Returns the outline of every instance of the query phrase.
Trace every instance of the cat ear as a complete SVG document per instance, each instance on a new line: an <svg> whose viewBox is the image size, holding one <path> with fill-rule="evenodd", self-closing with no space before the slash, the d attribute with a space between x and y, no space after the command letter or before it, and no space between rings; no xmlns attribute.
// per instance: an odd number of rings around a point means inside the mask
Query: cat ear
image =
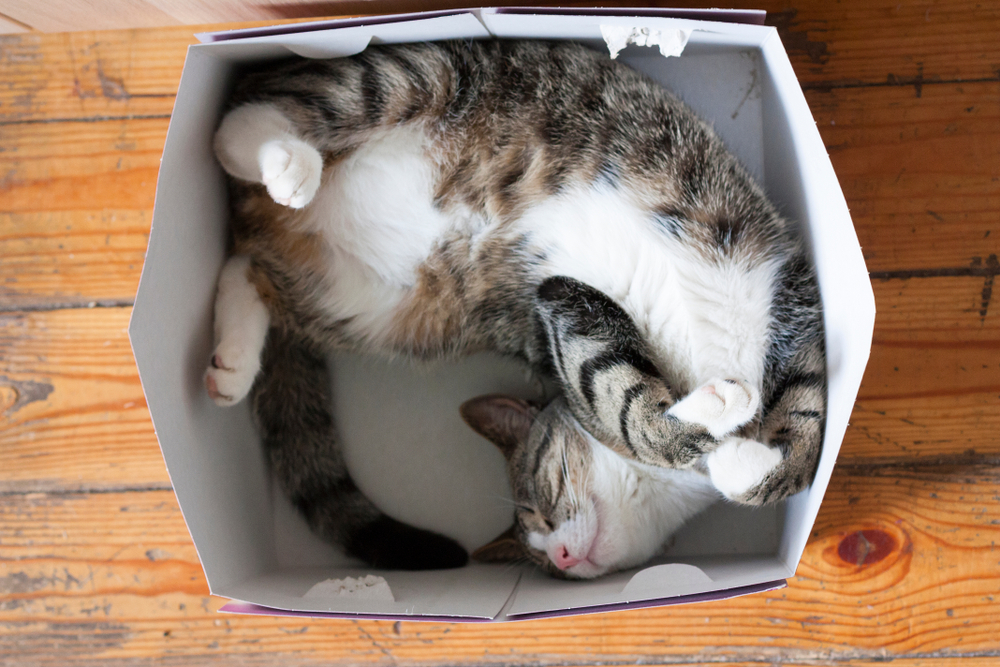
<svg viewBox="0 0 1000 667"><path fill-rule="evenodd" d="M475 560L482 562L506 563L523 559L529 556L527 550L517 537L514 524L503 533L487 544L474 551L471 556Z"/></svg>
<svg viewBox="0 0 1000 667"><path fill-rule="evenodd" d="M469 400L460 407L460 412L463 418L472 429L495 444L508 459L513 455L520 443L526 441L538 410L525 401L511 397L499 395L486 395Z"/></svg>

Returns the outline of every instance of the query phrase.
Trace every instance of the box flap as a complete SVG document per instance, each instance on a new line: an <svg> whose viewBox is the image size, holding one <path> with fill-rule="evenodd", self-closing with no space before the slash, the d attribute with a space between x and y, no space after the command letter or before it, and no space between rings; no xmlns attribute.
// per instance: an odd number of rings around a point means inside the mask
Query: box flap
<svg viewBox="0 0 1000 667"><path fill-rule="evenodd" d="M259 491L268 486L263 456L246 405L220 412L208 399L201 378L212 347L212 310L215 284L225 255L227 218L226 183L211 151L212 138L228 88L229 66L190 47L160 165L150 238L128 333L150 413L177 498L211 586L237 581L267 568L275 561L270 532L255 528L268 523L271 514L267 494Z"/></svg>
<svg viewBox="0 0 1000 667"><path fill-rule="evenodd" d="M766 18L766 11L749 9L691 8L643 7L634 8L618 7L502 7L482 10L499 14L532 14L587 16L625 16L645 18L649 17L672 18L680 18L692 20L763 25Z"/></svg>
<svg viewBox="0 0 1000 667"><path fill-rule="evenodd" d="M341 568L309 568L271 573L220 589L217 593L238 601L248 601L275 609L324 613L377 614L396 617L425 616L439 617L444 616L456 619L493 619L499 614L513 591L522 572L521 568L508 568L474 563L460 569L413 572ZM305 595L314 585L331 578L364 577L371 574L384 577L395 601L373 601L341 596L324 598Z"/></svg>
<svg viewBox="0 0 1000 667"><path fill-rule="evenodd" d="M803 223L803 231L812 247L823 301L828 381L828 408L823 449L812 487L788 500L787 526L780 550L783 559L793 568L800 560L832 473L870 354L875 314L875 301L865 262L846 202L825 147L785 51L775 31L762 47L764 67L760 78L765 100L765 139L770 147L765 164L767 191L788 216Z"/></svg>
<svg viewBox="0 0 1000 667"><path fill-rule="evenodd" d="M525 7L502 7L498 8L473 8L355 17L285 24L232 30L198 33L194 36L203 43L209 43L276 35L284 35L359 26L371 26L392 23L397 23L462 14L481 16L489 13L512 14L528 14L610 16L624 16L673 18L763 25L767 13L762 10L657 8L549 8Z"/></svg>
<svg viewBox="0 0 1000 667"><path fill-rule="evenodd" d="M536 569L526 573L519 583L512 603L506 611L508 617L526 615L553 614L575 609L612 607L645 601L711 593L782 580L791 575L783 562L773 556L748 557L742 555L725 557L694 557L683 562L659 563L649 566L611 574L589 581L571 581L555 579Z"/></svg>
<svg viewBox="0 0 1000 667"><path fill-rule="evenodd" d="M202 43L211 43L236 40L245 40L251 38L303 33L362 26L374 26L395 23L403 23L427 19L466 14L475 15L478 10L464 9L457 9L410 13L353 17L337 19L284 24L222 31L198 33L194 36Z"/></svg>
<svg viewBox="0 0 1000 667"><path fill-rule="evenodd" d="M497 620L522 621L599 613L605 613L638 609L725 600L752 594L782 589L787 586L787 581L783 579L773 581L704 593L685 595L669 598L661 598L632 602L573 608L549 612L527 613L506 616Z"/></svg>
<svg viewBox="0 0 1000 667"><path fill-rule="evenodd" d="M361 52L370 44L386 44L417 41L430 41L465 38L489 38L490 34L474 13L434 12L428 17L417 15L415 20L367 20L355 19L308 24L315 26L310 30L294 30L303 25L280 26L289 30L266 30L232 31L264 35L233 37L226 33L206 33L198 37L205 37L206 47L241 53L253 53L254 49L266 45L270 47L282 46L292 53L309 58L345 57Z"/></svg>

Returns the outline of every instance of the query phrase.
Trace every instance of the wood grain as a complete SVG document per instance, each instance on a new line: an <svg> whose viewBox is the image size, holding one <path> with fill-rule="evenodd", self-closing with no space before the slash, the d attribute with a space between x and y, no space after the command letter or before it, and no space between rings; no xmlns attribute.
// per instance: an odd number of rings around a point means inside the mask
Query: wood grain
<svg viewBox="0 0 1000 667"><path fill-rule="evenodd" d="M5 472L0 489L79 489L116 487L117 470L129 470L129 485L163 485L168 483L148 415L126 335L130 308L92 308L0 313L0 468ZM981 279L952 277L888 282L877 293L880 311L872 357L840 456L851 464L907 460L1000 463L1000 373L1000 350L996 309L981 324L977 304L955 298L965 291L971 300L981 287Z"/></svg>
<svg viewBox="0 0 1000 667"><path fill-rule="evenodd" d="M0 285L0 312L21 308L85 307L91 305L131 304L135 294L143 264L150 226L151 210L145 209L98 208L57 211L0 213L0 261L4 266L4 278Z"/></svg>
<svg viewBox="0 0 1000 667"><path fill-rule="evenodd" d="M76 494L7 494L0 496L0 589L6 601L0 607L0 655L6 655L15 640L23 657L41 665L51 649L42 638L81 633L74 648L104 662L169 652L175 657L236 661L243 659L298 664L320 661L475 664L511 662L545 664L624 662L631 659L740 660L831 660L905 653L933 656L946 650L968 652L992 649L1000 622L998 552L995 545L1000 538L1000 468L915 474L889 468L874 474L836 473L797 576L785 590L717 603L511 624L464 625L216 616L213 612L220 602L210 599L171 492ZM857 533L884 536L893 543L876 554L848 548Z"/></svg>
<svg viewBox="0 0 1000 667"><path fill-rule="evenodd" d="M169 487L169 482L149 418L127 336L130 308L97 308L0 314L0 470L4 471L0 484L0 491L21 491L25 490Z"/></svg>
<svg viewBox="0 0 1000 667"><path fill-rule="evenodd" d="M5 85L0 88L0 124L50 122L59 119L151 116L168 117L171 112L187 46L196 42L189 27L172 30L150 31L141 35L125 32L82 32L47 35L32 33L3 37L2 44L3 59L17 66L5 68Z"/></svg>
<svg viewBox="0 0 1000 667"><path fill-rule="evenodd" d="M3 152L0 163L4 176L3 212L101 209L108 201L115 201L120 209L148 209L152 207L159 161L165 139L168 120L164 119L125 119L105 122L77 122L9 125L2 127Z"/></svg>
<svg viewBox="0 0 1000 667"><path fill-rule="evenodd" d="M551 665L698 664L865 665L890 661L909 667L981 667L1000 658L1000 558L996 546L1000 524L1000 326L992 295L1000 251L1000 41L1000 5L961 0L798 2L768 0L763 3L785 43L842 183L872 275L878 309L873 355L831 485L797 576L784 591L719 603L510 624L462 625L233 617L214 614L221 601L210 598L160 458L125 333L149 225L158 160L191 28L3 36L0 48L0 665L34 665L513 664ZM352 2L271 4L271 10L289 16L432 8L425 0L374 4Z"/></svg>
<svg viewBox="0 0 1000 667"><path fill-rule="evenodd" d="M4 12L18 21L41 31L52 32L78 30L82 28L99 29L121 29L170 25L179 21L146 0L75 0L71 2L33 2L29 0L5 0Z"/></svg>
<svg viewBox="0 0 1000 667"><path fill-rule="evenodd" d="M996 36L1000 24L1000 9L994 3L954 0L949 2L877 0L866 4L821 2L791 4L784 0L735 0L726 6L768 10L768 23L778 27L800 79L807 83L820 82L827 86L888 85L918 85L930 81L997 79ZM160 0L118 0L95 7L87 3L62 1L41 4L23 0L8 0L4 8L9 16L42 31L130 28L188 23L407 12L468 6L460 0L338 0L315 2L296 0L250 0L238 3L225 0L186 0L177 3ZM581 2L535 2L528 5L587 6ZM606 2L603 6L643 6L650 2ZM705 6L693 0L679 0L670 6Z"/></svg>
<svg viewBox="0 0 1000 667"><path fill-rule="evenodd" d="M194 34L213 26L179 26L154 30L119 31L109 30L84 30L53 34L31 33L0 37L0 52L4 63L4 85L0 86L0 125L20 123L40 123L78 119L87 120L158 117L166 120L171 113L188 46L199 43ZM260 21L214 27L220 29L233 29L261 25Z"/></svg>
<svg viewBox="0 0 1000 667"><path fill-rule="evenodd" d="M135 294L147 242L156 181L168 121L164 119L135 119L99 122L68 122L0 126L0 173L5 174L0 187L0 259L6 268L0 288L0 308L9 309L29 304L86 304L92 301L130 301Z"/></svg>
<svg viewBox="0 0 1000 667"><path fill-rule="evenodd" d="M911 276L915 269L929 275L965 275L980 280L979 291L971 287L963 303L980 311L984 306L982 285L998 272L996 257L1000 252L1000 160L988 158L1000 154L1000 137L993 128L1000 124L1000 84L928 85L920 99L904 88L861 88L809 94L854 217L868 264L879 280ZM0 259L7 267L0 289L0 307L14 308L36 303L59 304L130 300L137 285L149 225L157 172L168 121L165 117L0 125L0 248ZM892 121L900 117L909 129L901 134Z"/></svg>
<svg viewBox="0 0 1000 667"><path fill-rule="evenodd" d="M954 0L948 3L879 1L864 4L815 2L792 5L784 0L729 2L732 7L768 10L770 24L778 27L797 73L806 88L818 90L876 87L897 88L917 94L933 83L996 81L1000 75L1000 60L995 36L1000 29L1000 6L968 0ZM187 45L195 43L192 26L180 26L133 32L100 30L79 19L71 27L82 32L49 35L37 34L4 37L4 57L17 59L16 79L0 89L0 121L82 117L90 113L105 115L169 114ZM460 0L358 1L341 2L268 2L256 18L302 20L309 17L466 7ZM238 7L218 2L184 3L178 7L174 16L189 23L217 13L227 16L210 20L247 20L244 11L252 3L240 3ZM647 2L609 3L605 6L643 6ZM672 6L703 6L703 2L681 1ZM152 2L170 12L171 3ZM583 6L587 3L560 3L564 6Z"/></svg>
<svg viewBox="0 0 1000 667"><path fill-rule="evenodd" d="M851 210L869 268L874 272L909 270L918 267L951 267L972 269L1000 253L1000 221L995 214L1000 205L1000 137L995 130L1000 122L1000 81L987 83L940 84L922 86L919 97L912 88L894 87L808 91L808 99Z"/></svg>

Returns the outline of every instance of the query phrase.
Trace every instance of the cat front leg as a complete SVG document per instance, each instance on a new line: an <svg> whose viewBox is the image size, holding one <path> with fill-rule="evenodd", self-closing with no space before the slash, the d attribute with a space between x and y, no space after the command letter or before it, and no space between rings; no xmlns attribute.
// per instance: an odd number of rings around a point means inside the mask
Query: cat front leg
<svg viewBox="0 0 1000 667"><path fill-rule="evenodd" d="M729 499L742 504L761 505L778 501L805 489L812 481L818 461L825 423L825 385L820 376L802 375L793 383L786 386L778 401L765 415L760 432L760 441L732 437L724 440L721 445L706 457L706 462L713 484Z"/></svg>
<svg viewBox="0 0 1000 667"><path fill-rule="evenodd" d="M760 392L745 381L729 379L713 379L670 407L666 414L684 421L703 425L715 438L723 438L750 421L755 417L760 404Z"/></svg>
<svg viewBox="0 0 1000 667"><path fill-rule="evenodd" d="M732 387L720 379L717 394L728 398L719 409L719 396L707 397L709 406L686 404L687 412L699 414L703 419L685 419L667 412L676 401L647 352L640 334L626 312L607 296L594 288L567 277L553 277L544 281L538 289L538 311L544 349L541 355L558 379L574 414L584 427L605 444L623 456L658 467L689 468L718 445L718 441L706 426L706 422L749 421L758 407L741 382ZM749 397L743 401L737 400L741 391Z"/></svg>
<svg viewBox="0 0 1000 667"><path fill-rule="evenodd" d="M291 123L274 105L259 103L238 106L225 116L215 137L214 145L217 158L227 173L238 179L265 185L269 194L277 203L296 209L303 208L312 201L320 185L323 166L322 156L317 149L297 136Z"/></svg>
<svg viewBox="0 0 1000 667"><path fill-rule="evenodd" d="M250 257L238 254L228 260L220 276L215 306L214 332L216 345L204 378L206 390L215 403L221 406L233 405L241 400L248 394L261 367L261 356L270 323L269 313L256 288L249 280Z"/></svg>
<svg viewBox="0 0 1000 667"><path fill-rule="evenodd" d="M706 457L706 462L712 482L721 493L731 500L743 503L751 490L765 482L781 465L783 458L780 450L756 441L737 437L727 439Z"/></svg>

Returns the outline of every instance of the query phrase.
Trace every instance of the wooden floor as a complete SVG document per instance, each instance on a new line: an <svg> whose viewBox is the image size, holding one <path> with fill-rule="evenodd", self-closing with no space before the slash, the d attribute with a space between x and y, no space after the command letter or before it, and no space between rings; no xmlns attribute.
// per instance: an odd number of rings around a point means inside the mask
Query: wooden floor
<svg viewBox="0 0 1000 667"><path fill-rule="evenodd" d="M149 230L158 163L191 28L0 37L0 665L269 665L391 663L560 665L711 662L819 664L884 662L952 667L997 664L1000 657L1000 304L992 304L1000 247L1000 11L996 2L865 0L800 2L760 1L781 32L848 199L868 264L878 304L874 349L838 465L798 573L785 590L726 602L509 624L470 625L301 620L218 615L169 484L125 334Z"/></svg>

